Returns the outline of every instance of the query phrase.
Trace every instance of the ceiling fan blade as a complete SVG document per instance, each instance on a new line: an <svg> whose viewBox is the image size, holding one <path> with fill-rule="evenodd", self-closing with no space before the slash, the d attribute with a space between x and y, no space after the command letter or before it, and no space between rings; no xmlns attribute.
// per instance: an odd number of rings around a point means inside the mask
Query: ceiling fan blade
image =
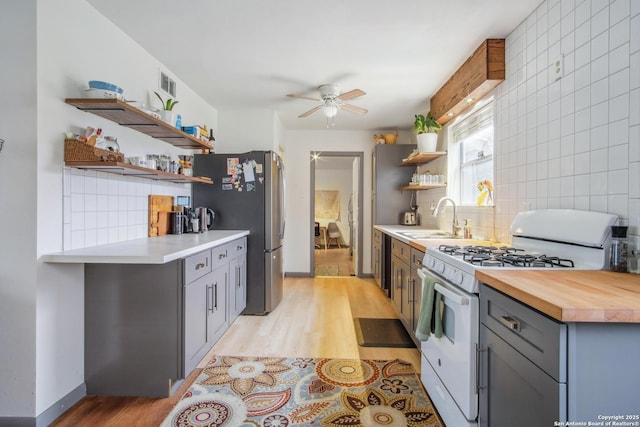
<svg viewBox="0 0 640 427"><path fill-rule="evenodd" d="M304 96L295 94L290 94L286 95L286 96L299 99L302 99L316 101L321 101L321 99Z"/></svg>
<svg viewBox="0 0 640 427"><path fill-rule="evenodd" d="M362 96L366 94L367 93L359 89L354 89L352 90L344 93L338 96L338 99L343 100L347 100Z"/></svg>
<svg viewBox="0 0 640 427"><path fill-rule="evenodd" d="M321 109L323 105L319 105L310 110L307 111L298 116L298 118L303 118L308 116Z"/></svg>
<svg viewBox="0 0 640 427"><path fill-rule="evenodd" d="M367 109L349 104L340 104L339 107L340 109L354 113L361 115L365 115L368 111Z"/></svg>

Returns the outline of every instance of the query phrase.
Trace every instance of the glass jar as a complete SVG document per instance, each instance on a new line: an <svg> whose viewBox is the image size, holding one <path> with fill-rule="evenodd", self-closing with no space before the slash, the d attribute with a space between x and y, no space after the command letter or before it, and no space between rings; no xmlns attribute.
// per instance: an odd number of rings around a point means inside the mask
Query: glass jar
<svg viewBox="0 0 640 427"><path fill-rule="evenodd" d="M640 250L631 250L631 255L629 259L629 272L631 273L640 274Z"/></svg>
<svg viewBox="0 0 640 427"><path fill-rule="evenodd" d="M612 237L610 251L610 270L617 272L627 272L628 268L628 252L627 231L628 227L624 226L612 226Z"/></svg>

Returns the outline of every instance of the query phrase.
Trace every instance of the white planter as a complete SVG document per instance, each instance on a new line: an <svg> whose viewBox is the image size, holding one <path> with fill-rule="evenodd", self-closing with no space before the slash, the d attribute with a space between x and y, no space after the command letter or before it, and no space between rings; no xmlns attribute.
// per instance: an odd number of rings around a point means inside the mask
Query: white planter
<svg viewBox="0 0 640 427"><path fill-rule="evenodd" d="M161 119L167 123L172 126L176 126L176 116L174 111L168 110L163 110L161 112L160 111Z"/></svg>
<svg viewBox="0 0 640 427"><path fill-rule="evenodd" d="M422 153L423 152L435 152L437 147L437 133L425 133L423 134L417 134L418 151Z"/></svg>

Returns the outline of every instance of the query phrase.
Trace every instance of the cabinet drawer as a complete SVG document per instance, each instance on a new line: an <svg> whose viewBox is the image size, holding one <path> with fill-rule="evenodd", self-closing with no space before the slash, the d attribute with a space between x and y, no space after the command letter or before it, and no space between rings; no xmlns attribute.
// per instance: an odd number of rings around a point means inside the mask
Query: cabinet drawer
<svg viewBox="0 0 640 427"><path fill-rule="evenodd" d="M243 238L236 240L225 245L228 250L228 254L231 259L239 255L243 254L247 252L247 238L243 236Z"/></svg>
<svg viewBox="0 0 640 427"><path fill-rule="evenodd" d="M567 336L566 325L558 322L539 312L486 285L482 284L480 290L480 321L488 328L557 381L566 383L566 367L560 360L566 360L567 342Z"/></svg>
<svg viewBox="0 0 640 427"><path fill-rule="evenodd" d="M220 246L212 248L212 268L215 269L221 265L226 264L231 256L229 249L230 249L229 244L225 244Z"/></svg>
<svg viewBox="0 0 640 427"><path fill-rule="evenodd" d="M184 270L185 284L188 284L210 272L211 272L212 268L211 250L205 250L189 257L184 260Z"/></svg>
<svg viewBox="0 0 640 427"><path fill-rule="evenodd" d="M410 264L412 269L418 269L422 267L422 263L425 253L419 250L412 247L410 247Z"/></svg>
<svg viewBox="0 0 640 427"><path fill-rule="evenodd" d="M403 260L408 264L410 263L410 249L411 249L409 245L397 239L392 239L392 254L397 256Z"/></svg>

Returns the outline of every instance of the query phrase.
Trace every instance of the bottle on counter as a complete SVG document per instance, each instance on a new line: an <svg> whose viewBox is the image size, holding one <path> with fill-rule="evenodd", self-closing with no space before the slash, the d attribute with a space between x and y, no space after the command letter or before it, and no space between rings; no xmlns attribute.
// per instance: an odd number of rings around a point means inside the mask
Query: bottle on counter
<svg viewBox="0 0 640 427"><path fill-rule="evenodd" d="M471 224L471 220L469 219L465 219L464 232L464 239L472 239Z"/></svg>
<svg viewBox="0 0 640 427"><path fill-rule="evenodd" d="M640 274L640 250L632 250L631 252L631 256L629 260L629 272L631 273Z"/></svg>
<svg viewBox="0 0 640 427"><path fill-rule="evenodd" d="M628 257L627 226L612 226L612 237L610 251L610 270L617 272L628 272Z"/></svg>

